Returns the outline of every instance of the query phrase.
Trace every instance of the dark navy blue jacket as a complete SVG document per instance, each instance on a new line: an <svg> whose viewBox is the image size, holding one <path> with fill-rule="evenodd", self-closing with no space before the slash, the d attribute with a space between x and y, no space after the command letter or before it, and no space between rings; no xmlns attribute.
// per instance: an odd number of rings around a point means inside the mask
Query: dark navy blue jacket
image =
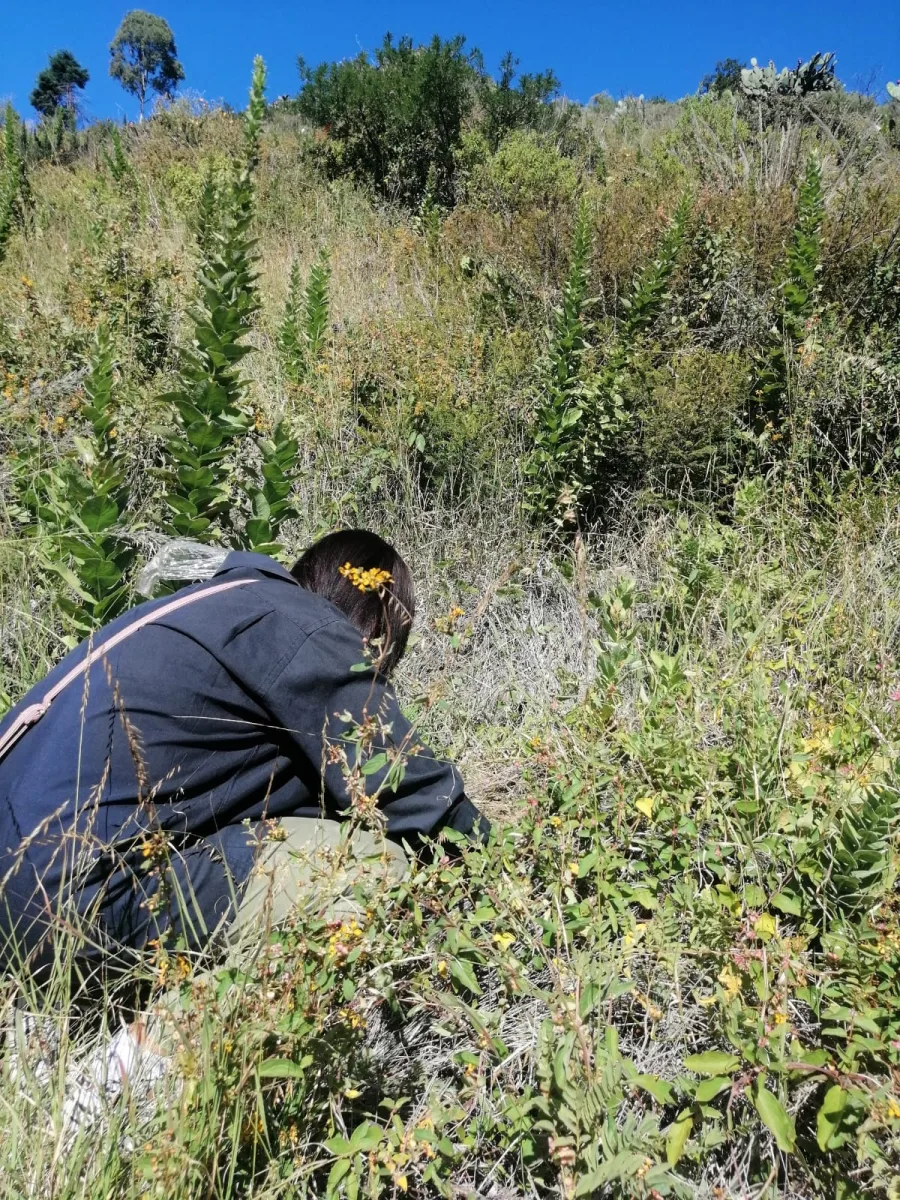
<svg viewBox="0 0 900 1200"><path fill-rule="evenodd" d="M0 763L0 936L15 930L17 942L31 952L47 932L48 914L64 896L75 896L101 955L117 944L139 948L171 924L188 945L203 945L252 869L263 817L345 815L351 805L339 756L328 748L344 746L352 763L356 749L346 736L352 724L372 715L389 727L388 744L412 749L400 784L378 797L389 837L412 842L448 826L466 834L483 826L453 767L417 745L391 690L367 668L360 634L328 600L301 588L285 569L265 556L240 552L229 555L215 579L254 579L254 583L197 601L135 632L68 687ZM36 701L87 652L82 643L8 715L0 730L26 705ZM97 645L136 617L167 602L159 599L128 612L96 635ZM166 844L174 866L160 872L160 845ZM384 782L385 768L367 777L370 793ZM186 924L174 915L186 909L192 916Z"/></svg>

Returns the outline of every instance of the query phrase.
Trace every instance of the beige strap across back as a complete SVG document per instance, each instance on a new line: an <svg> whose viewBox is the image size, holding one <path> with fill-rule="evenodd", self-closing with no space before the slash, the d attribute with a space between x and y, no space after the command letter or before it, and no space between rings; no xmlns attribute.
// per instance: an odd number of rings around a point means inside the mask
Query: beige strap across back
<svg viewBox="0 0 900 1200"><path fill-rule="evenodd" d="M0 762L26 731L37 723L46 713L55 699L75 680L86 673L95 662L142 628L200 599L258 581L254 579L244 579L224 583L180 597L148 613L133 623L128 625L99 646L89 651L83 660L62 677L47 693L42 700L23 709L0 738Z"/></svg>

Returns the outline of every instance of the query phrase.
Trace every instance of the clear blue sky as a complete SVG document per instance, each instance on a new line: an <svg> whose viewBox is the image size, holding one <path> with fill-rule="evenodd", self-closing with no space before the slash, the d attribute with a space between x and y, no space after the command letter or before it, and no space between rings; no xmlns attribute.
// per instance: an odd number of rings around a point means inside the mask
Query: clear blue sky
<svg viewBox="0 0 900 1200"><path fill-rule="evenodd" d="M296 56L302 53L309 62L348 57L378 44L385 30L417 38L464 33L494 70L503 52L512 48L527 71L553 67L566 95L584 102L598 91L678 97L692 91L717 59L732 56L789 65L819 49L838 53L838 73L849 87L874 86L882 99L885 81L900 78L900 13L895 0L708 0L693 3L659 0L449 0L440 4L387 0L304 3L299 0L153 0L148 7L171 23L190 90L243 107L254 53L262 53L269 67L269 97L297 90ZM0 24L0 99L11 98L21 113L28 110L28 96L51 51L68 48L91 73L84 100L90 117L135 117L136 105L108 75L108 46L128 5L111 0L3 0Z"/></svg>

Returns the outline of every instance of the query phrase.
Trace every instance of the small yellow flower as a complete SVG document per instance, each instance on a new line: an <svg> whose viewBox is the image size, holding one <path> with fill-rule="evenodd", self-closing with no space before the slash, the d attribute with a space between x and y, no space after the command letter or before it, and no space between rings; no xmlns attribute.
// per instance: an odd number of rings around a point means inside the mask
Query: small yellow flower
<svg viewBox="0 0 900 1200"><path fill-rule="evenodd" d="M504 953L516 940L515 934L507 931L494 933L492 940L499 948Z"/></svg>
<svg viewBox="0 0 900 1200"><path fill-rule="evenodd" d="M362 592L378 591L386 585L393 582L393 576L386 570L375 568L365 569L353 566L348 562L339 569L339 573L355 587Z"/></svg>
<svg viewBox="0 0 900 1200"><path fill-rule="evenodd" d="M436 965L436 969L438 974L441 978L445 978L448 973L448 965L445 959L439 959Z"/></svg>
<svg viewBox="0 0 900 1200"><path fill-rule="evenodd" d="M774 1018L774 1025L779 1026L786 1024L788 1019L786 1014L780 1011L775 1013Z"/></svg>
<svg viewBox="0 0 900 1200"><path fill-rule="evenodd" d="M722 985L728 1000L732 1000L740 993L741 985L740 979L727 964L719 974L717 978Z"/></svg>
<svg viewBox="0 0 900 1200"><path fill-rule="evenodd" d="M550 824L553 826L558 828L562 823L562 819L557 815L555 815L550 818Z"/></svg>

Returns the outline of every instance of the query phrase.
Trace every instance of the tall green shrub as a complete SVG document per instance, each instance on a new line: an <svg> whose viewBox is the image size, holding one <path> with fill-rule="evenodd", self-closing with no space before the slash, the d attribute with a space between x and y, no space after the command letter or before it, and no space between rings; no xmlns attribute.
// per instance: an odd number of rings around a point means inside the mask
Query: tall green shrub
<svg viewBox="0 0 900 1200"><path fill-rule="evenodd" d="M0 164L0 264L5 257L12 232L16 224L22 222L27 194L27 180L25 159L22 150L22 127L12 104L8 103L5 110L2 149L2 160Z"/></svg>
<svg viewBox="0 0 900 1200"><path fill-rule="evenodd" d="M562 302L554 313L542 400L536 416L533 447L525 469L528 479L527 498L530 507L538 515L563 525L576 520L579 498L588 479L587 440L583 422L587 405L586 389L582 368L587 328L585 313L588 298L589 262L592 244L591 214L587 201L582 200L576 224L569 272L562 290Z"/></svg>
<svg viewBox="0 0 900 1200"><path fill-rule="evenodd" d="M174 429L165 437L165 451L172 465L166 476L165 500L170 532L195 538L215 538L233 527L234 503L231 456L236 444L251 428L251 418L245 403L247 384L239 365L252 348L243 341L259 308L255 268L257 260L251 229L254 214L255 178L264 110L265 68L261 58L256 59L245 125L245 157L241 168L229 187L219 191L211 178L207 181L201 206L199 298L190 312L194 328L192 346L182 352L179 386L163 398L172 406Z"/></svg>
<svg viewBox="0 0 900 1200"><path fill-rule="evenodd" d="M347 174L374 187L383 196L417 209L427 195L438 205L449 206L455 202L456 151L465 119L472 109L480 65L478 51L467 52L463 36L445 40L436 36L426 45L416 46L408 36L395 41L388 33L372 59L364 53L351 60L310 67L300 58L299 69L303 86L297 101L299 111L327 133L321 147L326 168L334 175Z"/></svg>
<svg viewBox="0 0 900 1200"><path fill-rule="evenodd" d="M330 271L327 254L323 252L318 261L312 265L307 283L303 286L299 265L296 259L292 266L288 295L281 324L278 331L278 346L285 375L292 383L299 384L323 353L330 320L330 302L329 295Z"/></svg>
<svg viewBox="0 0 900 1200"><path fill-rule="evenodd" d="M595 517L605 506L609 490L622 477L619 449L630 418L625 399L625 382L642 335L655 323L669 297L669 283L685 240L690 203L686 195L680 202L654 258L638 273L629 295L621 301L622 316L600 366L586 373L583 368L587 347L587 267L590 251L589 213L583 201L577 220L570 273L563 290L563 303L554 320L545 397L536 420L534 447L526 469L530 482L530 504L534 511L563 525L578 523L582 516Z"/></svg>
<svg viewBox="0 0 900 1200"><path fill-rule="evenodd" d="M559 91L559 80L551 70L536 74L522 74L515 85L518 61L510 52L501 61L499 79L495 82L491 75L483 74L479 82L478 97L480 111L479 126L492 152L496 151L507 135L516 129L542 129L551 123L555 115L551 101Z"/></svg>
<svg viewBox="0 0 900 1200"><path fill-rule="evenodd" d="M74 436L75 455L49 459L37 426L28 445L21 448L16 463L22 505L31 518L30 531L37 539L49 569L61 579L58 601L77 635L84 636L125 609L129 596L129 572L136 552L123 527L130 501L124 459L118 448L115 395L116 367L113 343L107 325L101 324L97 331L84 385L87 401L82 412L88 423L86 434Z"/></svg>
<svg viewBox="0 0 900 1200"><path fill-rule="evenodd" d="M757 366L753 389L754 408L750 418L753 431L772 453L779 442L784 447L785 421L788 414L792 367L797 349L806 336L807 324L816 311L819 288L818 277L821 253L820 240L824 209L820 162L816 154L809 156L799 190L795 221L783 263L776 277L779 306L770 343L757 356Z"/></svg>

